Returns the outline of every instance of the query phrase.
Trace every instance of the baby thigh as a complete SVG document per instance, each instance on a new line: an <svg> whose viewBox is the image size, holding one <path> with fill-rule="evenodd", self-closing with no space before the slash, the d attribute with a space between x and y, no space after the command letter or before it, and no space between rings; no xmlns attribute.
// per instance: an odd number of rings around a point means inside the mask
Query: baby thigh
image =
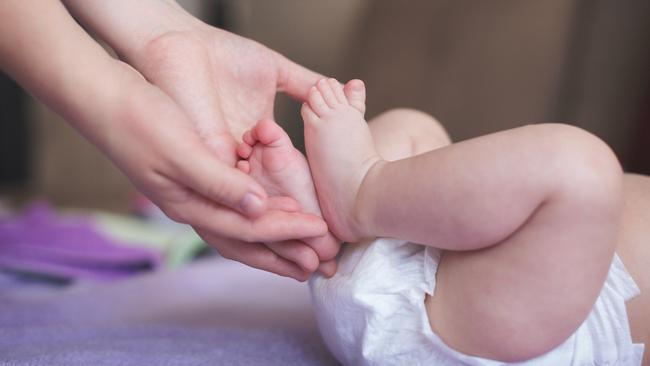
<svg viewBox="0 0 650 366"><path fill-rule="evenodd" d="M378 152L385 160L398 160L436 149L450 144L451 140L441 123L426 113L410 109L401 108L386 111L373 118L368 123Z"/></svg>
<svg viewBox="0 0 650 366"><path fill-rule="evenodd" d="M617 161L607 146L592 135L569 127L548 125L537 132L552 134L554 128L562 129L561 133L548 139L561 154L558 158L562 163L550 172L539 166L540 174L557 175L558 190L547 198L522 225L504 240L483 249L472 251L445 251L438 268L435 295L425 300L432 330L449 346L466 354L509 362L526 360L550 351L571 335L587 317L605 281L615 248L622 205L622 174ZM526 198L512 196L513 200Z"/></svg>
<svg viewBox="0 0 650 366"><path fill-rule="evenodd" d="M645 343L647 348L650 342L650 293L650 177L639 175L626 174L624 180L624 193L625 201L621 234L618 243L617 252L640 289L641 293L626 303L629 317L632 336L633 341L637 343ZM646 365L650 364L650 352L646 350L644 360L642 364Z"/></svg>

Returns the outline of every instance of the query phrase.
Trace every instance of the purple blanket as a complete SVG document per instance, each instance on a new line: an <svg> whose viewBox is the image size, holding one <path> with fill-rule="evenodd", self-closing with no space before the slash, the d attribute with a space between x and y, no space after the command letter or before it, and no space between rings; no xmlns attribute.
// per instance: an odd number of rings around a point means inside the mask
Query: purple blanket
<svg viewBox="0 0 650 366"><path fill-rule="evenodd" d="M124 277L140 271L155 268L160 262L160 256L149 250L132 246L123 246L102 234L89 222L80 217L67 217L58 215L45 204L35 204L26 209L23 213L15 217L0 219L0 269L64 279L77 279L82 278L98 280L106 280Z"/></svg>
<svg viewBox="0 0 650 366"><path fill-rule="evenodd" d="M221 259L206 259L176 271L161 271L109 283L80 282L70 287L52 287L19 283L6 276L0 277L0 365L258 365L337 365L336 360L330 355L319 336L311 310L308 290L304 284L251 269L239 264Z"/></svg>
<svg viewBox="0 0 650 366"><path fill-rule="evenodd" d="M271 330L251 330L219 328L214 329L162 326L130 326L126 325L104 326L51 326L23 326L16 329L8 329L0 339L0 364L7 365L139 365L332 365L336 363L322 346L316 334Z"/></svg>

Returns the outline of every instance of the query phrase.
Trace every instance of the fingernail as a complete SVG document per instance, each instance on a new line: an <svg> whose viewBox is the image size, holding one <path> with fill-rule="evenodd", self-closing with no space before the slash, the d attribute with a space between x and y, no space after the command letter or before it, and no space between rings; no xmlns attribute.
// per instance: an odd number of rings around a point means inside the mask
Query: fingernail
<svg viewBox="0 0 650 366"><path fill-rule="evenodd" d="M240 202L240 208L244 213L248 214L252 214L257 213L263 210L264 208L263 200L256 194L252 192L247 192L243 197Z"/></svg>
<svg viewBox="0 0 650 366"><path fill-rule="evenodd" d="M363 82L359 81L359 82L354 83L353 88L354 90L359 91L363 90L364 86Z"/></svg>
<svg viewBox="0 0 650 366"><path fill-rule="evenodd" d="M311 275L308 274L308 275L298 278L293 278L297 281L301 283L303 283L309 280L309 279Z"/></svg>

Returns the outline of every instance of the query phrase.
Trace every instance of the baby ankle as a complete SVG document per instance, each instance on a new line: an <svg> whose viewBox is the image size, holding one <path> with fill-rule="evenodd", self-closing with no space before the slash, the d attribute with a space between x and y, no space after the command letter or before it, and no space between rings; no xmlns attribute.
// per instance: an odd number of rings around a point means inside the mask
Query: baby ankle
<svg viewBox="0 0 650 366"><path fill-rule="evenodd" d="M359 239L363 238L374 237L378 235L378 229L375 224L375 211L378 206L376 200L381 199L376 193L376 189L382 173L389 162L378 156L369 160L367 164L359 185L350 217L351 225L351 229Z"/></svg>

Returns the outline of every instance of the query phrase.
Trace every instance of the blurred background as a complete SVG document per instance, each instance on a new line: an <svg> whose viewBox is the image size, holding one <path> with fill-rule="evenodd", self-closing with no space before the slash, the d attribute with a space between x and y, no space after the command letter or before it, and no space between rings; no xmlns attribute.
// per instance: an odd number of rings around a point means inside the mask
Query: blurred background
<svg viewBox="0 0 650 366"><path fill-rule="evenodd" d="M643 0L554 0L536 1L494 0L488 2L464 0L414 0L406 2L383 0L342 0L320 1L288 0L245 0L215 1L187 0L180 3L189 11L207 22L261 42L303 65L343 81L353 78L362 78L368 86L368 118L394 107L416 108L432 114L444 124L455 141L530 123L550 121L574 124L594 133L611 145L627 171L650 174L650 2ZM51 111L27 95L4 75L0 75L0 199L13 206L38 197L56 205L124 211L129 208L133 193L130 183L94 148ZM297 145L303 146L298 104L280 96L277 105L276 118L289 132Z"/></svg>
<svg viewBox="0 0 650 366"><path fill-rule="evenodd" d="M248 364L337 365L317 333L307 287L292 280L258 271L214 255L189 227L171 222L135 192L130 183L111 163L60 118L0 73L0 329L0 363L16 365L43 364L61 365L78 364L163 364L172 360L189 364ZM260 42L307 67L340 80L362 78L368 89L368 119L390 108L405 107L426 111L440 120L456 141L526 124L551 121L570 123L595 133L612 146L627 171L650 175L650 0L408 0L180 0L181 5L202 20ZM281 95L276 106L276 118L289 132L296 146L303 146L298 104Z"/></svg>

